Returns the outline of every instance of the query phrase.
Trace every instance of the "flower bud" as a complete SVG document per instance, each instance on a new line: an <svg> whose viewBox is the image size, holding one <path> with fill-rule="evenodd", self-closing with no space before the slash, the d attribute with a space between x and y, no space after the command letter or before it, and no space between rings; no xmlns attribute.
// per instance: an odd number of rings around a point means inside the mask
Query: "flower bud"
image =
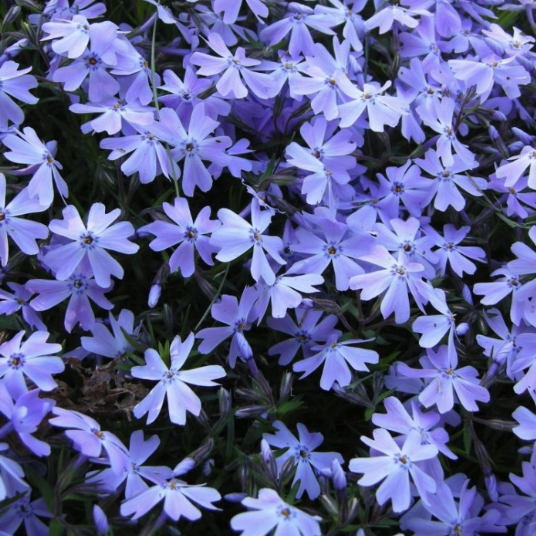
<svg viewBox="0 0 536 536"><path fill-rule="evenodd" d="M154 308L157 304L160 298L162 289L160 284L158 283L152 285L150 289L148 301L148 305L150 308Z"/></svg>
<svg viewBox="0 0 536 536"><path fill-rule="evenodd" d="M469 324L465 322L462 322L457 326L455 331L456 333L456 335L461 336L465 335L469 330L470 328Z"/></svg>
<svg viewBox="0 0 536 536"><path fill-rule="evenodd" d="M97 534L99 536L106 536L109 532L110 528L108 522L107 517L102 509L96 503L93 507L93 517Z"/></svg>

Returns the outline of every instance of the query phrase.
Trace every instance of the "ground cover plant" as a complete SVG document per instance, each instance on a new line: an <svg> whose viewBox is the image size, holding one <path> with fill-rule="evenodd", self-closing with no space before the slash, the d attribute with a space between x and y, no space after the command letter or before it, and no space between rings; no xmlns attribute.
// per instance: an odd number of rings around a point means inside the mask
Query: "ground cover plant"
<svg viewBox="0 0 536 536"><path fill-rule="evenodd" d="M0 3L0 535L144 535L337 536L467 536L501 533L530 536L536 533L536 278L536 135L534 4L531 0L317 0L160 0L17 0Z"/></svg>

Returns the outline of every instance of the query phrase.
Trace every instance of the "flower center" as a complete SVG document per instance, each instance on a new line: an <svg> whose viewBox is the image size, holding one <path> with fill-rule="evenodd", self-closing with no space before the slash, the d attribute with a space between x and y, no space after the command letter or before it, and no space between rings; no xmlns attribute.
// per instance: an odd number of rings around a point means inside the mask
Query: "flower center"
<svg viewBox="0 0 536 536"><path fill-rule="evenodd" d="M194 146L191 142L186 144L185 149L188 153L189 152L193 151L194 147Z"/></svg>
<svg viewBox="0 0 536 536"><path fill-rule="evenodd" d="M5 219L5 214L4 212L0 212L0 222L3 222Z"/></svg>
<svg viewBox="0 0 536 536"><path fill-rule="evenodd" d="M338 252L337 251L336 247L332 246L331 245L328 249L328 253L331 255L334 255Z"/></svg>

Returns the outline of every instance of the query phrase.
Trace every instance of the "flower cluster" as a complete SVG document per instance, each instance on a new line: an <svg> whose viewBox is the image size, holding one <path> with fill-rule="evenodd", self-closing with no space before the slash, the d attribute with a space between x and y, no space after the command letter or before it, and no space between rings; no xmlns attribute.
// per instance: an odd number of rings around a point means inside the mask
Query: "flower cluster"
<svg viewBox="0 0 536 536"><path fill-rule="evenodd" d="M536 73L534 2L527 0L335 0L305 1L234 0L136 1L129 4L93 0L4 1L0 15L0 534L84 534L90 524L99 535L126 532L199 534L236 532L243 536L377 535L405 531L412 535L514 533L525 536L535 533L536 393L536 152L534 88Z"/></svg>

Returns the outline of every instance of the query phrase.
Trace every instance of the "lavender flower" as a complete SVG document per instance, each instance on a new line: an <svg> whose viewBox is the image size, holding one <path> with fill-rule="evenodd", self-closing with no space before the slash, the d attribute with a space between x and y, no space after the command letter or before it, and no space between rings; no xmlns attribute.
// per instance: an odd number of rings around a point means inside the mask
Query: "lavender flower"
<svg viewBox="0 0 536 536"><path fill-rule="evenodd" d="M111 285L111 275L122 279L124 273L123 268L106 250L110 250L128 254L132 254L138 251L139 246L129 241L129 237L134 234L134 229L131 223L125 221L111 225L121 214L120 209L115 209L106 215L105 206L101 203L94 203L90 208L87 218L87 225L84 224L77 209L72 205L67 206L63 211L64 220L52 220L49 227L53 233L68 238L72 242L49 251L45 254L44 261L56 273L56 277L60 280L66 280L73 274L84 258L88 259L96 281L99 286L106 288Z"/></svg>
<svg viewBox="0 0 536 536"><path fill-rule="evenodd" d="M430 495L436 491L436 482L418 466L417 462L434 458L438 452L436 446L430 444L422 445L420 434L416 431L411 431L406 438L402 446L398 445L387 431L383 429L375 429L373 432L374 440L362 436L361 440L379 454L368 458L355 458L350 461L349 466L350 471L358 473L365 473L357 483L364 486L371 486L383 481L376 492L376 499L381 506L391 499L394 512L398 513L403 512L409 508L411 499L410 486L410 475L424 503L428 503Z"/></svg>
<svg viewBox="0 0 536 536"><path fill-rule="evenodd" d="M17 131L18 135L10 134L3 139L3 143L11 150L3 154L7 159L13 162L30 165L33 176L28 186L29 198L37 197L41 205L46 209L51 205L54 195L52 184L52 179L62 198L68 198L68 187L64 180L59 173L58 169L62 170L62 165L54 159L57 145L55 141L44 144L38 137L34 129L30 127L25 127L22 132Z"/></svg>
<svg viewBox="0 0 536 536"><path fill-rule="evenodd" d="M173 272L179 269L184 277L190 277L195 271L194 255L196 250L206 264L213 265L211 254L218 252L218 248L210 244L208 235L220 227L220 222L216 220L210 220L210 207L205 207L200 211L194 223L191 215L187 200L183 198L176 198L173 206L168 203L163 204L164 211L173 223L158 220L141 228L140 232L149 232L157 237L149 245L155 251L161 251L180 243L178 248L174 251L169 260L170 271Z"/></svg>
<svg viewBox="0 0 536 536"><path fill-rule="evenodd" d="M315 469L319 472L330 467L334 460L340 463L344 463L342 456L335 452L313 452L323 442L323 435L319 433L310 433L302 423L297 424L299 439L297 439L281 421L276 421L271 425L277 430L276 434L263 434L263 438L274 448L288 448L282 455L276 458L279 473L289 458L294 458L294 464L296 468L293 485L300 481L296 497L300 498L305 491L311 500L320 496L320 486L315 475Z"/></svg>
<svg viewBox="0 0 536 536"><path fill-rule="evenodd" d="M24 114L21 108L13 101L11 97L15 97L16 99L29 104L34 104L38 102L38 98L29 93L29 90L37 87L37 81L34 76L26 74L32 69L29 67L24 69L18 70L19 64L12 61L5 61L0 66L0 108L3 112L0 116L0 128L6 128L9 120L19 126L24 120Z"/></svg>
<svg viewBox="0 0 536 536"><path fill-rule="evenodd" d="M53 355L61 351L61 345L54 343L47 343L50 333L38 331L31 334L26 341L22 342L25 335L25 331L20 331L16 336L0 345L0 377L4 378L5 385L13 398L17 399L29 391L26 382L26 378L30 379L36 386L44 391L52 391L57 385L51 375L64 371L64 364L60 357Z"/></svg>
<svg viewBox="0 0 536 536"><path fill-rule="evenodd" d="M253 510L235 515L231 521L231 528L236 531L241 531L241 536L265 536L271 531L275 529L275 534L281 535L286 534L300 536L320 536L321 532L319 524L321 518L317 516L312 516L284 502L274 490L268 489L260 489L257 498L247 497L241 501L244 506Z"/></svg>
<svg viewBox="0 0 536 536"><path fill-rule="evenodd" d="M201 518L201 512L193 503L211 510L218 510L212 503L221 499L221 495L215 489L201 485L190 485L177 477L189 471L194 465L192 459L186 459L176 466L170 479L163 480L159 483L136 496L124 502L121 506L121 515L128 516L134 514L132 519L138 519L151 510L155 505L164 499L164 506L163 510L167 516L176 522L182 517L194 522Z"/></svg>
<svg viewBox="0 0 536 536"><path fill-rule="evenodd" d="M186 411L198 416L201 410L201 402L199 398L190 388L187 384L209 387L219 385L212 381L226 375L224 369L217 365L211 365L189 370L181 370L192 349L194 342L194 336L192 332L183 343L178 335L172 342L170 351L171 367L167 366L160 355L153 349L146 350L145 355L146 365L133 367L131 373L133 377L159 382L142 401L136 405L133 411L134 415L139 418L148 413L147 424L152 423L159 416L166 394L168 399L169 417L172 423L182 425L186 424Z"/></svg>
<svg viewBox="0 0 536 536"><path fill-rule="evenodd" d="M6 206L6 185L5 176L0 172L0 260L3 267L7 264L9 257L8 235L16 243L20 250L29 255L36 255L39 250L36 240L48 238L48 229L43 224L26 220L18 217L25 214L41 212L46 210L47 206L41 205L38 201L31 198L29 192L29 188L25 188L13 199Z"/></svg>

